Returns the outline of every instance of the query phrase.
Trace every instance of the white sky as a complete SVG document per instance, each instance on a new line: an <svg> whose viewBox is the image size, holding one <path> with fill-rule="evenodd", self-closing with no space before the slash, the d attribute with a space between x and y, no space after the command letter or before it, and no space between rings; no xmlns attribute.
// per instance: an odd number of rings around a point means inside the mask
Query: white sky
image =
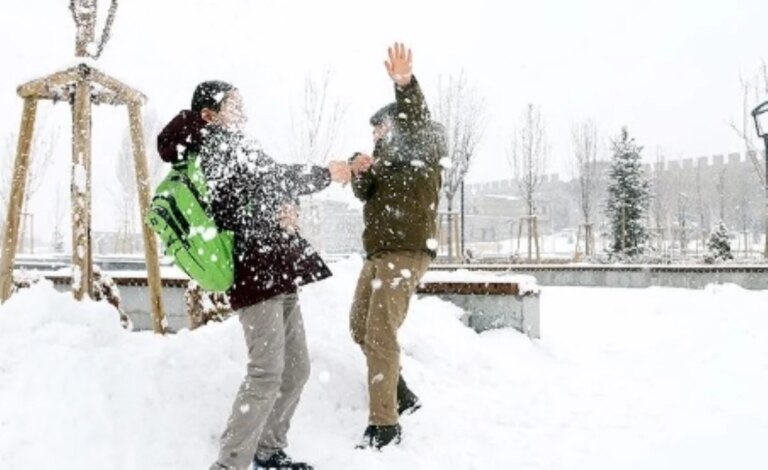
<svg viewBox="0 0 768 470"><path fill-rule="evenodd" d="M741 145L727 124L740 113L740 76L756 73L764 56L768 60L768 2L755 0L707 1L679 0L469 1L215 0L122 0L110 44L98 66L145 92L150 97L149 109L165 122L189 102L195 83L212 77L230 80L241 88L251 115L252 128L269 153L279 159L291 149L289 108L301 97L304 75L329 67L336 72L334 91L348 106L346 123L338 151L341 158L356 150L370 150L369 114L392 98L391 85L382 65L388 43L399 39L414 47L415 71L429 97L433 95L438 76L464 71L488 102L489 125L469 179L477 181L510 176L505 154L513 124L528 101L541 105L548 124L554 170L564 174L570 149L570 125L576 120L593 117L604 134L615 135L625 123L645 147L648 161L660 146L669 158L688 158L738 151ZM73 63L74 31L66 0L26 0L19 2L4 1L0 7L0 107L0 138L17 129L22 101L14 94L16 85ZM99 109L94 154L97 192L114 185L114 161L125 120L123 110ZM68 145L64 138L48 188L67 176ZM69 127L66 108L60 105L48 124ZM109 203L96 201L97 227L109 218ZM41 208L46 199L42 190L35 203ZM109 2L102 0L102 14Z"/></svg>

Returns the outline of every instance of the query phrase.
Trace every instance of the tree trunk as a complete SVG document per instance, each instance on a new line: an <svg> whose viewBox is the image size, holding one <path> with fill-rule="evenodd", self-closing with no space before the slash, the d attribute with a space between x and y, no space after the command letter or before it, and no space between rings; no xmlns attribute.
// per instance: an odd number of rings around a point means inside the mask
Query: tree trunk
<svg viewBox="0 0 768 470"><path fill-rule="evenodd" d="M623 255L626 251L626 245L627 241L626 239L627 235L626 228L626 208L622 205L621 218L622 225L621 238L621 252Z"/></svg>
<svg viewBox="0 0 768 470"><path fill-rule="evenodd" d="M533 260L532 253L532 247L533 249L532 240L532 218L529 216L527 220L527 247L528 257L527 257L529 262Z"/></svg>
<svg viewBox="0 0 768 470"><path fill-rule="evenodd" d="M74 8L76 9L75 15L79 20L77 25L76 42L76 56L82 58L90 56L89 47L93 47L95 40L95 31L97 15L97 0L80 0L75 2Z"/></svg>
<svg viewBox="0 0 768 470"><path fill-rule="evenodd" d="M453 237L453 215L452 211L453 205L453 195L447 195L448 225L448 238L447 236L448 254L449 262L454 262Z"/></svg>
<svg viewBox="0 0 768 470"><path fill-rule="evenodd" d="M575 245L574 255L574 259L575 261L579 261L579 248L581 237L582 228L585 226L581 225L580 225L577 230L577 237ZM585 254L586 256L587 247L585 246ZM585 244L586 245L586 242L587 243L585 239Z"/></svg>

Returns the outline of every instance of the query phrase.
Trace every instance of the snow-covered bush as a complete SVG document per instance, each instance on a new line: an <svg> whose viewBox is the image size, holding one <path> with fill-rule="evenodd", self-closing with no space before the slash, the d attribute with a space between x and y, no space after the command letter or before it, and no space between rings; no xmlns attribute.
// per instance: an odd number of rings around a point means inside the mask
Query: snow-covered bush
<svg viewBox="0 0 768 470"><path fill-rule="evenodd" d="M190 322L190 329L194 330L210 322L219 322L223 321L231 315L232 311L228 297L225 293L214 293L208 292L202 289L199 284L194 281L189 281L185 295L185 299Z"/></svg>

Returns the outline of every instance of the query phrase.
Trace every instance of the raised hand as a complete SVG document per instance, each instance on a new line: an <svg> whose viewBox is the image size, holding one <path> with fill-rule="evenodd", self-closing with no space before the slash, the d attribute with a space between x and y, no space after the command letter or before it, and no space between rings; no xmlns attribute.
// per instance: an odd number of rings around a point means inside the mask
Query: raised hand
<svg viewBox="0 0 768 470"><path fill-rule="evenodd" d="M400 86L405 86L410 84L412 76L412 53L410 49L406 49L405 45L401 43L396 43L388 49L389 60L384 62L387 72L395 83Z"/></svg>

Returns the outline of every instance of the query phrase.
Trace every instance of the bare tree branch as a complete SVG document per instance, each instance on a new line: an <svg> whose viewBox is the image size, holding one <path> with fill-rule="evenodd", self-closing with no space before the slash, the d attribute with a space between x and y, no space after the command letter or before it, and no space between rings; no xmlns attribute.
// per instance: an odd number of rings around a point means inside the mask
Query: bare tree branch
<svg viewBox="0 0 768 470"><path fill-rule="evenodd" d="M69 6L76 28L76 55L80 57L89 57L97 60L101 55L106 45L110 38L118 6L119 0L111 0L110 6L101 36L97 45L96 38L96 25L98 17L98 4L97 0L71 0Z"/></svg>
<svg viewBox="0 0 768 470"><path fill-rule="evenodd" d="M544 180L547 167L548 147L546 136L546 127L539 107L529 104L525 109L520 123L515 128L508 157L513 170L514 177L518 185L519 192L525 203L526 208L528 232L528 260L532 259L534 242L536 246L536 260L540 258L536 201L539 189Z"/></svg>
<svg viewBox="0 0 768 470"><path fill-rule="evenodd" d="M37 122L31 147L31 164L27 176L26 188L24 201L26 205L40 188L51 162L53 153L58 141L58 129L46 129L47 125L45 119ZM0 195L4 210L10 196L10 179L13 175L18 137L17 132L13 131L6 136L1 167L4 181L0 186Z"/></svg>
<svg viewBox="0 0 768 470"><path fill-rule="evenodd" d="M463 72L457 77L451 75L447 78L447 82L441 78L438 84L437 104L433 107L435 119L445 127L449 164L445 166L443 189L450 206L468 171L477 146L481 140L487 123L486 108L485 100L479 96L475 88L469 86L466 77Z"/></svg>
<svg viewBox="0 0 768 470"><path fill-rule="evenodd" d="M759 154L754 139L754 128L752 122L751 110L754 106L750 105L758 102L759 98L754 99L754 103L750 103L750 89L753 85L750 81L741 77L740 81L742 89L742 103L741 122L738 124L731 120L730 126L737 135L742 141L748 157L753 165L762 186L766 187L766 177L763 165L759 158ZM768 86L768 70L763 67L763 72L767 74L764 78Z"/></svg>
<svg viewBox="0 0 768 470"><path fill-rule="evenodd" d="M130 133L126 131L123 135L116 162L115 173L118 185L108 185L106 189L113 201L117 209L115 218L118 246L114 247L117 252L130 253L139 248L132 243L135 234L139 234L139 217L138 194L136 184L136 172ZM150 169L150 180L153 187L157 185L165 169L161 160L154 149L147 152L149 158ZM159 123L155 113L147 112L143 121L143 131L145 136L152 136L157 135Z"/></svg>
<svg viewBox="0 0 768 470"><path fill-rule="evenodd" d="M102 33L96 53L94 57L96 60L100 57L103 52L105 46L111 37L111 32L116 14L118 6L118 0L112 0L111 3L106 21L104 29Z"/></svg>
<svg viewBox="0 0 768 470"><path fill-rule="evenodd" d="M332 70L326 70L319 79L308 74L305 78L304 94L302 102L298 109L293 109L291 113L294 131L298 133L294 142L293 156L295 161L304 162L310 164L320 164L326 161L331 154L336 144L346 111L346 106L337 99L331 99L329 92L333 79L333 74Z"/></svg>
<svg viewBox="0 0 768 470"><path fill-rule="evenodd" d="M597 144L598 138L596 125L593 120L588 120L572 127L572 139L577 169L577 174L579 186L580 202L583 219L584 224L589 225L593 222L592 217L594 211L595 195L597 188L598 176L597 171L598 149Z"/></svg>
<svg viewBox="0 0 768 470"><path fill-rule="evenodd" d="M521 123L516 127L508 157L521 195L525 201L528 215L531 216L536 214L536 197L539 189L544 180L547 165L548 149L546 138L546 127L539 107L529 104L525 109Z"/></svg>

